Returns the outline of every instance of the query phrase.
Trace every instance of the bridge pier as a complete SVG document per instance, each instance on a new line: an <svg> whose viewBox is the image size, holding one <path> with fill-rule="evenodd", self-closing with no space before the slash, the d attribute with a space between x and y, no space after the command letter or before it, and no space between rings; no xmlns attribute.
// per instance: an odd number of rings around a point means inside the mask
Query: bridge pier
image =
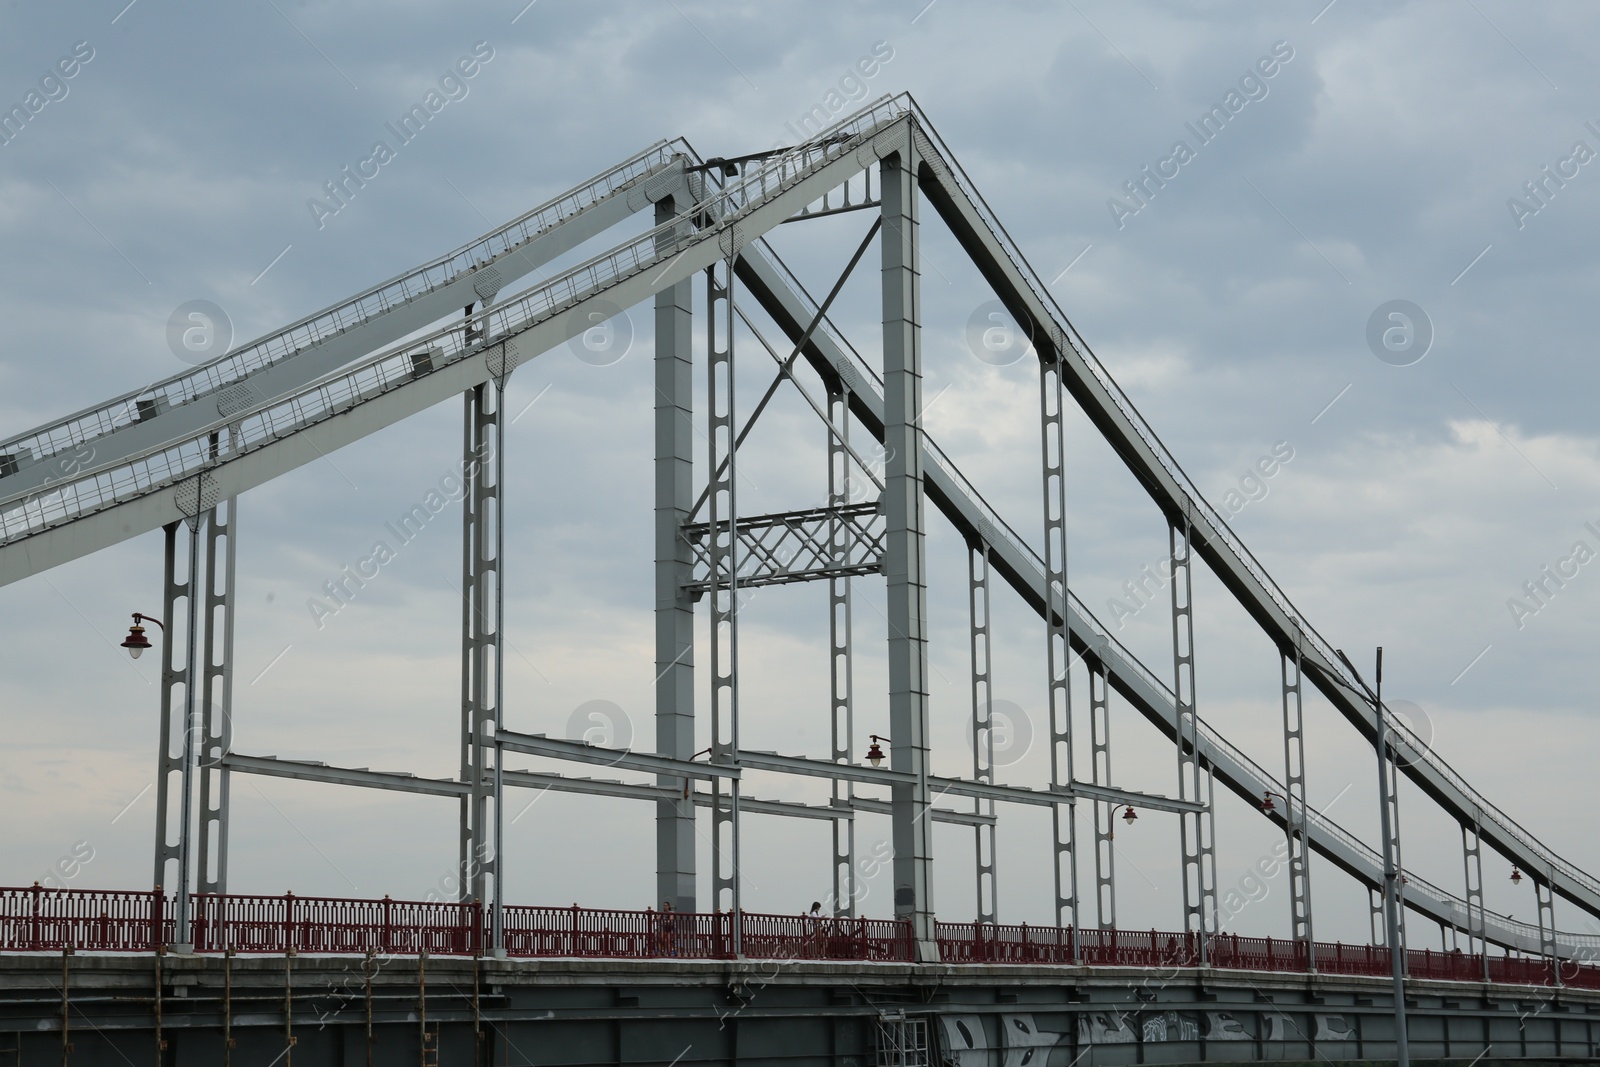
<svg viewBox="0 0 1600 1067"><path fill-rule="evenodd" d="M929 740L925 504L923 477L919 220L914 139L907 137L899 149L881 160L882 276L885 480L884 572L887 584L889 706L892 770L913 774L914 780L891 786L894 899L895 917L911 921L919 960L938 959L934 930L931 797L928 782Z"/></svg>
<svg viewBox="0 0 1600 1067"><path fill-rule="evenodd" d="M865 1067L880 1062L892 1041L911 1050L903 1064L957 1063L969 1067L1016 1063L1102 1065L1213 1063L1385 1063L1395 1058L1393 1015L1386 978L1177 969L1004 965L854 964L800 959L705 961L361 957L75 956L40 954L0 956L0 1055L17 1064L58 1062L67 1043L71 1067L210 1067L293 1062L298 1067L505 1064L781 1064ZM1459 1065L1592 1060L1600 1055L1600 992L1412 980L1411 1046L1420 1062Z"/></svg>
<svg viewBox="0 0 1600 1067"><path fill-rule="evenodd" d="M695 627L693 596L686 588L693 575L691 548L680 532L693 510L693 395L692 280L685 278L655 296L655 675L656 754L689 761L695 751L694 645ZM690 779L662 773L656 783L673 791L673 798L656 800L657 879L655 900L669 902L679 913L697 911L695 805L689 795ZM655 212L657 226L672 221L680 207L671 195L657 202Z"/></svg>

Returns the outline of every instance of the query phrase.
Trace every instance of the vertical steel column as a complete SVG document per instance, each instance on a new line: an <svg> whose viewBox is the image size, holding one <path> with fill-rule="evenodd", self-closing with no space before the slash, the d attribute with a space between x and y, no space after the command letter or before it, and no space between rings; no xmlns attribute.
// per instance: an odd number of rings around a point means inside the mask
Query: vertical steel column
<svg viewBox="0 0 1600 1067"><path fill-rule="evenodd" d="M976 782L994 784L994 741L992 712L990 598L989 582L990 572L989 546L979 538L968 544L970 645L971 664L973 776ZM996 923L995 827L992 820L997 810L993 798L974 798L975 814L990 816L991 822L975 824L976 916L979 923Z"/></svg>
<svg viewBox="0 0 1600 1067"><path fill-rule="evenodd" d="M910 921L918 960L938 962L933 899L929 773L927 616L924 487L922 473L919 238L919 211L913 138L908 135L902 147L881 160L882 281L885 478L884 570L887 582L888 673L892 769L911 775L911 782L891 786L895 917Z"/></svg>
<svg viewBox="0 0 1600 1067"><path fill-rule="evenodd" d="M489 809L495 798L494 754L500 714L498 685L500 648L499 619L501 547L498 543L500 488L496 475L501 442L500 388L485 382L464 393L464 431L463 562L461 780L469 784L468 794L462 798L460 817L460 899L487 902L499 879L499 857L495 855Z"/></svg>
<svg viewBox="0 0 1600 1067"><path fill-rule="evenodd" d="M709 478L709 572L712 746L711 762L733 766L738 765L738 617L740 593L737 581L738 560L734 351L734 259L738 249L729 249L729 258L707 269L708 420ZM738 779L713 779L713 904L716 909L733 913L733 950L741 953L740 832L740 789Z"/></svg>
<svg viewBox="0 0 1600 1067"><path fill-rule="evenodd" d="M692 279L687 278L658 293L655 302L655 666L656 752L685 761L695 753L694 632L694 602L684 588L692 578L692 551L680 532L693 507L693 398ZM657 784L672 790L673 797L656 801L657 899L684 913L696 912L696 831L691 779L659 774ZM670 222L677 213L673 197L656 203L656 224Z"/></svg>
<svg viewBox="0 0 1600 1067"><path fill-rule="evenodd" d="M164 526L164 571L162 612L165 625L162 635L162 666L160 699L153 887L173 891L180 883L179 873L170 866L180 860L180 835L171 824L174 794L181 786L173 782L183 769L181 743L177 745L183 720L174 716L174 691L183 685L184 672L178 668L179 604L186 604L192 588L187 579L179 580L177 562L179 521ZM192 570L186 560L184 574Z"/></svg>
<svg viewBox="0 0 1600 1067"><path fill-rule="evenodd" d="M198 668L200 654L199 631L201 624L200 527L217 505L217 487L209 472L204 471L176 485L175 501L189 530L186 560L187 579L180 585L176 580L177 522L165 527L164 604L165 624L157 788L157 805L154 883L172 889L175 897L176 944L187 947L191 944L191 896L196 871L194 843L195 770L206 728L199 712L199 690L207 684ZM175 668L177 621L177 601L184 603L184 668L180 671ZM171 816L174 771L179 778L179 813L174 844ZM173 716L172 690L180 683L183 687L183 713L180 721ZM176 860L176 878L168 879L169 865Z"/></svg>
<svg viewBox="0 0 1600 1067"><path fill-rule="evenodd" d="M853 761L852 581L848 576L836 574L829 578L830 690L832 761L848 765ZM827 436L829 480L828 500L830 508L838 509L852 502L849 445L849 391L841 384L828 384L828 420L838 431L837 437L831 428ZM833 914L837 917L855 917L855 819L832 819ZM830 565L841 568L848 558L849 534L836 517L830 520ZM835 807L853 808L854 782L832 781L832 801Z"/></svg>
<svg viewBox="0 0 1600 1067"><path fill-rule="evenodd" d="M1385 857L1387 869L1394 871L1395 919L1394 939L1390 939L1384 904L1384 890L1369 890L1369 901L1374 929L1374 944L1398 946L1402 966L1406 964L1405 884L1402 854L1399 797L1399 756L1397 748L1387 738L1387 710L1379 709L1382 718L1380 734L1385 738L1379 749L1380 793L1381 816L1390 828L1388 853Z"/></svg>
<svg viewBox="0 0 1600 1067"><path fill-rule="evenodd" d="M1097 800L1093 805L1095 832L1095 863L1097 915L1100 929L1116 929L1114 850L1114 821L1117 815L1117 805ZM1104 661L1096 658L1089 662L1092 780L1095 785L1111 786L1109 720L1109 678Z"/></svg>
<svg viewBox="0 0 1600 1067"><path fill-rule="evenodd" d="M1175 683L1174 689L1178 713L1177 736L1180 799L1195 801L1207 805L1202 812L1180 814L1181 827L1185 930L1198 938L1201 964L1209 960L1209 938L1215 933L1216 907L1212 769L1201 761L1198 747L1199 725L1195 701L1192 595L1193 542L1191 525L1186 514L1181 529L1175 522L1169 528Z"/></svg>
<svg viewBox="0 0 1600 1067"><path fill-rule="evenodd" d="M1536 897L1541 948L1541 953L1552 965L1555 976L1555 985L1560 986L1560 964L1556 940L1556 930L1553 911L1553 895L1550 881L1535 874L1533 878Z"/></svg>
<svg viewBox="0 0 1600 1067"><path fill-rule="evenodd" d="M1484 965L1484 981L1488 982L1488 971L1486 929L1486 914L1484 909L1481 840L1479 825L1476 816L1470 824L1464 821L1461 825L1463 846L1465 877L1464 881L1469 941L1468 954L1483 956Z"/></svg>
<svg viewBox="0 0 1600 1067"><path fill-rule="evenodd" d="M1398 808L1393 802L1396 784L1391 776L1393 768L1387 731L1387 716L1382 700L1383 668L1383 650L1381 646L1376 649L1375 690L1372 694L1376 729L1375 745L1379 759L1381 841L1385 867L1384 903L1390 951L1396 1038L1396 1058L1398 1067L1409 1067L1408 1030L1404 987L1405 959L1405 941L1403 931L1403 867L1400 862Z"/></svg>
<svg viewBox="0 0 1600 1067"><path fill-rule="evenodd" d="M1050 759L1052 785L1070 788L1075 780L1070 675L1071 656L1067 612L1068 594L1064 467L1064 394L1060 354L1053 350L1040 363L1040 391L1045 583L1043 594L1047 632L1047 711L1051 736ZM1055 910L1056 926L1070 926L1074 961L1079 958L1078 930L1080 925L1077 870L1075 800L1052 807Z"/></svg>
<svg viewBox="0 0 1600 1067"><path fill-rule="evenodd" d="M1291 937L1304 952L1310 969L1315 970L1309 867L1310 853L1307 835L1308 812L1304 752L1302 666L1298 632L1293 653L1281 653L1281 666L1285 761L1286 810L1284 814L1287 849L1287 867L1290 887Z"/></svg>
<svg viewBox="0 0 1600 1067"><path fill-rule="evenodd" d="M1384 900L1384 889L1380 886L1368 885L1369 920L1372 944L1376 946L1386 946L1389 942L1387 934L1387 921Z"/></svg>
<svg viewBox="0 0 1600 1067"><path fill-rule="evenodd" d="M238 498L232 496L207 512L205 542L206 593L203 623L202 750L200 761L200 822L198 887L201 893L225 893L227 876L230 782L230 773L221 760L231 749L231 728L236 551L235 528Z"/></svg>

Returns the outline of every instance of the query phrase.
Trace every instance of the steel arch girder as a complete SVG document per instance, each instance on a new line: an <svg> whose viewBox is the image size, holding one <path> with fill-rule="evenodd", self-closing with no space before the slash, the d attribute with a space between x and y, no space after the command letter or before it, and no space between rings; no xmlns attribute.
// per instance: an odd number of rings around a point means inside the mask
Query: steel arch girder
<svg viewBox="0 0 1600 1067"><path fill-rule="evenodd" d="M993 567L1031 608L1042 615L1045 609L1041 594L1044 579L1037 562L996 535L992 521L937 461L925 464L928 498L963 535L991 543ZM1150 676L1148 670L1110 637L1096 620L1075 604L1069 607L1069 630L1074 650L1109 667L1112 686L1170 739L1176 738L1176 709L1169 691ZM792 340L798 341L814 310L791 288L757 243L741 258L741 281ZM882 401L826 329L817 329L803 352L820 374L847 379L851 384L852 412L870 433L881 437ZM1236 760L1202 735L1200 753L1226 787L1255 806L1264 789L1284 790L1270 775ZM1375 853L1368 859L1313 821L1307 832L1314 849L1347 873L1368 885L1381 883L1381 865ZM1465 902L1424 898L1415 887L1408 891L1407 904L1415 910L1465 931L1468 923ZM1514 931L1504 931L1494 942L1537 952L1538 936L1525 941Z"/></svg>

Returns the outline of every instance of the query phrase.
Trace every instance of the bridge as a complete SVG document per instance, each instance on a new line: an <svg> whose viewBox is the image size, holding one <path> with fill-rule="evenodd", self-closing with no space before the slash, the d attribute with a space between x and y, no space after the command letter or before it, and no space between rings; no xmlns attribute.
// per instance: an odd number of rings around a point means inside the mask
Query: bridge
<svg viewBox="0 0 1600 1067"><path fill-rule="evenodd" d="M203 365L0 441L0 585L13 583L158 529L165 531L161 616L135 615L124 647L161 656L156 829L151 887L0 889L0 1057L92 1064L682 1062L1026 1063L1041 1048L1057 1062L1594 1058L1600 1005L1597 937L1577 928L1600 914L1600 881L1561 857L1479 792L1383 703L1381 665L1369 678L1316 629L1196 486L1080 336L926 115L904 95L877 101L800 144L705 159L683 140L660 142L468 244ZM239 751L233 745L236 532L246 492L437 405L463 403L460 774L446 780ZM655 743L627 747L520 732L504 721L505 396L514 371L648 301L654 307ZM460 814L454 900L238 895L228 889L230 790L237 774L454 799ZM930 209L989 285L1038 369L1039 450L1005 459L1037 471L1043 526L1024 532L990 503L923 426L921 227ZM1068 580L1068 405L1075 405L1147 492L1166 524L1172 660L1147 665L1071 591ZM655 812L657 910L619 911L519 898L501 890L508 791L530 789L639 800ZM825 582L829 750L786 755L741 745L740 617L757 589ZM1203 564L1277 650L1284 766L1265 769L1205 721L1197 697L1195 572ZM992 597L1008 589L1038 619L1050 779L1003 781L992 680ZM1218 785L1279 829L1291 937L1277 940L1228 932L1216 866ZM827 495L801 510L756 515L740 509L740 447L780 392L811 409L825 450ZM808 916L761 914L744 907L741 847L749 817L822 821L831 829L831 893ZM1314 691L1374 747L1385 834L1376 848L1307 800L1305 699ZM930 716L928 585L942 580L967 591L970 774L934 774ZM1119 919L1115 826L1142 818L1177 820L1183 926L1155 931ZM1048 810L1051 923L1001 922L994 832L1003 811ZM1457 889L1429 883L1402 862L1399 797L1405 780L1460 829L1464 878ZM887 735L867 733L857 714L855 588L880 580L886 593ZM851 213L864 224L837 277L807 288L768 242L776 227ZM1113 782L1112 706L1136 712L1169 741L1177 795L1128 790ZM1312 887L1320 867L1365 886L1371 939L1348 945L1315 936ZM941 913L933 901L934 824L971 830L970 859L975 913ZM883 331L863 355L829 313L877 245ZM1484 906L1484 853L1501 855L1536 892L1535 923ZM926 544L936 514L966 543L965 574L932 574ZM798 776L826 783L826 803L757 797L746 785ZM866 916L860 882L879 867L893 877L890 907ZM861 855L855 822L887 815L890 854ZM387 561L377 549L334 584L349 597ZM1407 940L1407 919L1438 924L1441 949ZM630 779L589 778L572 764L601 765ZM700 836L710 835L710 870L696 869Z"/></svg>

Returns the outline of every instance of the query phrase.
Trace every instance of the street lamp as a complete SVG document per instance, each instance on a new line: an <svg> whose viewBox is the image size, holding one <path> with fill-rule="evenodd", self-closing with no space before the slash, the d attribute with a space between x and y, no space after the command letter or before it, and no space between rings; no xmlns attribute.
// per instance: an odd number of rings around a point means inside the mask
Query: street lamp
<svg viewBox="0 0 1600 1067"><path fill-rule="evenodd" d="M1121 817L1126 824L1131 826L1139 817L1133 806L1127 805Z"/></svg>
<svg viewBox="0 0 1600 1067"><path fill-rule="evenodd" d="M869 735L871 743L866 756L867 761L875 768L880 767L885 757L883 750L878 742L892 743L889 738L876 735Z"/></svg>
<svg viewBox="0 0 1600 1067"><path fill-rule="evenodd" d="M137 660L145 650L152 647L151 642L145 636L145 628L140 624L145 621L154 623L165 633L164 624L154 616L136 612L131 614L134 621L125 640L121 643L121 647L128 649L131 658Z"/></svg>
<svg viewBox="0 0 1600 1067"><path fill-rule="evenodd" d="M1520 885L1523 879L1523 875L1517 867L1514 865L1510 877L1510 881L1515 885Z"/></svg>

